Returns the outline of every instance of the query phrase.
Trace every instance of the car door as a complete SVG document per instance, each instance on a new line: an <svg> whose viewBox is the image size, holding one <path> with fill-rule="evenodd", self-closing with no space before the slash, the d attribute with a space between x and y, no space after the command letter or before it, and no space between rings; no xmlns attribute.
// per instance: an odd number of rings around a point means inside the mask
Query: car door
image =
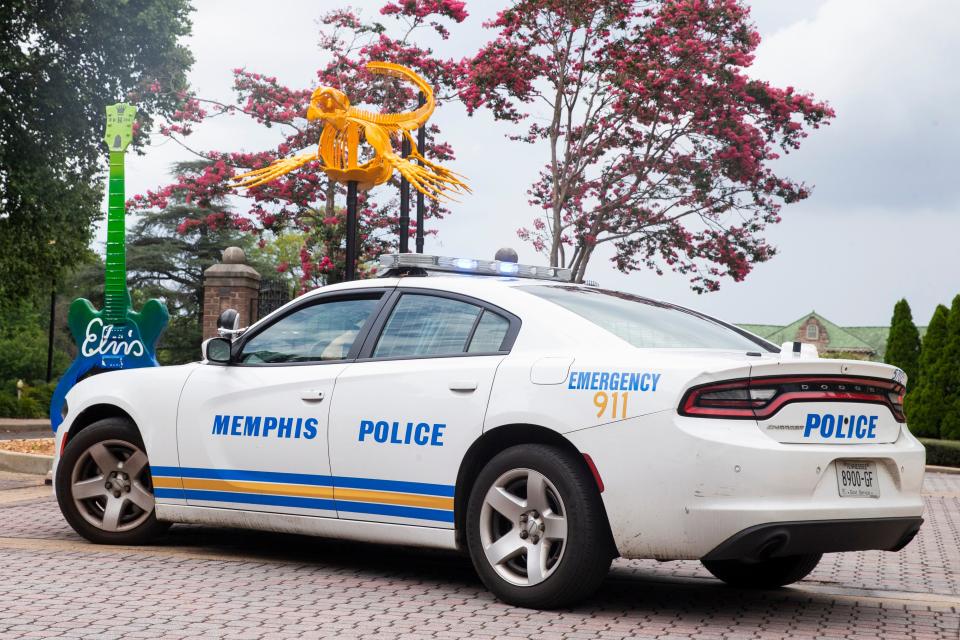
<svg viewBox="0 0 960 640"><path fill-rule="evenodd" d="M519 318L478 300L452 294L416 289L397 290L369 335L359 358L340 375L331 409L330 434L331 464L335 482L334 491L339 518L452 528L454 486L461 459L480 433L496 369L511 347L521 324Z"/></svg>
<svg viewBox="0 0 960 640"><path fill-rule="evenodd" d="M189 379L181 396L177 424L180 467L178 479L160 479L161 483L178 481L188 505L336 517L329 462L327 433L330 402L336 379L354 359L386 296L386 290L364 290L315 296L288 310L264 327L258 327L234 346L233 363L228 365L204 364Z"/></svg>

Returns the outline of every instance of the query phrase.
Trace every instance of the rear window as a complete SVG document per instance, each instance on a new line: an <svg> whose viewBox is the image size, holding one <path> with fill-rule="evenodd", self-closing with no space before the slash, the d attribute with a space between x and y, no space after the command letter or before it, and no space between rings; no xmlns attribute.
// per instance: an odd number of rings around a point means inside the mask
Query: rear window
<svg viewBox="0 0 960 640"><path fill-rule="evenodd" d="M770 344L760 340L754 340L719 322L691 311L663 303L620 292L558 285L523 286L524 291L556 304L584 318L637 347L644 348L696 348L753 351L775 351Z"/></svg>

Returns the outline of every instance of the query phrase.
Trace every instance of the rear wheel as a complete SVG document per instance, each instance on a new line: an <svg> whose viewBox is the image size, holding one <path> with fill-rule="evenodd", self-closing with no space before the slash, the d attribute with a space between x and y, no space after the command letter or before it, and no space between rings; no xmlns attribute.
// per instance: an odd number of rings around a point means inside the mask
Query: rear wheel
<svg viewBox="0 0 960 640"><path fill-rule="evenodd" d="M149 541L167 529L169 524L157 521L154 510L154 495L147 457L138 430L131 424L122 418L107 418L89 426L69 441L57 469L56 487L59 506L66 520L80 535L93 542L103 544L141 544Z"/></svg>
<svg viewBox="0 0 960 640"><path fill-rule="evenodd" d="M810 574L820 561L822 554L807 554L773 558L760 561L734 560L725 560L703 561L702 563L709 572L719 579L732 586L748 588L776 588L797 582Z"/></svg>
<svg viewBox="0 0 960 640"><path fill-rule="evenodd" d="M557 448L543 445L520 445L506 450L492 459L480 473L470 495L467 516L467 543L473 563L484 584L500 599L513 605L538 608L554 608L571 604L592 594L608 572L612 556L604 520L605 516L596 487L576 456Z"/></svg>

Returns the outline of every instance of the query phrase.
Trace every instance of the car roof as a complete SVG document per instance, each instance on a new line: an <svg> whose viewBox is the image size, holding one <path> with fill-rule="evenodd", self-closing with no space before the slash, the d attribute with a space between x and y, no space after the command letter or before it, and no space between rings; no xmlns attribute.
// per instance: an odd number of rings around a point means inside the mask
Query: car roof
<svg viewBox="0 0 960 640"><path fill-rule="evenodd" d="M474 297L519 313L531 305L542 310L544 304L554 305L546 300L531 301L529 294L517 293L526 288L536 286L546 286L612 292L591 285L545 279L466 274L443 272L428 272L428 275L406 275L398 277L385 277L341 283L316 290L318 292L385 287L433 289ZM654 305L668 307L721 324L738 333L745 334L749 333L728 322L692 309L664 301L635 294L628 294L633 298ZM566 323L573 320L574 313L562 307L551 310L555 318L564 317ZM768 346L777 347L772 342L759 338ZM510 303L521 303L520 310ZM597 326L590 322L591 329ZM586 320L578 316L578 320Z"/></svg>
<svg viewBox="0 0 960 640"><path fill-rule="evenodd" d="M277 310L253 323L254 327L290 307L309 301L312 297L340 292L361 291L368 289L427 289L467 296L504 309L535 325L534 331L526 332L527 336L538 335L549 345L556 346L567 337L574 344L581 344L586 336L590 336L591 343L598 348L608 342L616 348L623 348L624 341L587 318L555 303L524 291L531 287L544 286L617 293L589 285L548 279L438 272L428 272L428 275L411 275L389 276L343 282L314 289L296 298ZM695 311L666 302L630 294L641 301L660 306L670 307L726 326L737 333L748 334L731 324ZM772 347L776 347L761 338L753 337Z"/></svg>
<svg viewBox="0 0 960 640"><path fill-rule="evenodd" d="M559 285L580 288L596 288L586 285L545 279L442 273L424 276L420 275L391 276L343 282L314 289L303 295L308 296L323 293L348 290L369 288L418 287L467 293L474 291L479 292L507 287L519 287L545 285Z"/></svg>

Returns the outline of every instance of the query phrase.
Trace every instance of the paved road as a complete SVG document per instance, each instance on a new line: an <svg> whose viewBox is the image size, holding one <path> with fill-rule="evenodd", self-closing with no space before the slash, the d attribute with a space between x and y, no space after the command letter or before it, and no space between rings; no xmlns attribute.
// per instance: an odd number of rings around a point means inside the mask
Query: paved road
<svg viewBox="0 0 960 640"><path fill-rule="evenodd" d="M44 438L51 437L52 433L49 420L20 419L0 418L0 440L4 440L28 438Z"/></svg>
<svg viewBox="0 0 960 640"><path fill-rule="evenodd" d="M28 439L49 438L54 436L49 427L45 427L23 430L8 430L0 427L0 440L11 440Z"/></svg>
<svg viewBox="0 0 960 640"><path fill-rule="evenodd" d="M794 587L768 592L737 590L722 586L694 562L617 561L608 580L593 599L571 610L544 612L514 608L498 603L482 588L467 559L454 554L232 530L176 526L161 545L139 548L97 547L80 540L62 520L56 506L36 477L0 473L0 638L291 638L508 638L559 639L656 638L665 639L830 638L894 640L960 638L960 475L929 474L926 486L927 521L917 539L900 554L869 552L828 555L811 577Z"/></svg>

